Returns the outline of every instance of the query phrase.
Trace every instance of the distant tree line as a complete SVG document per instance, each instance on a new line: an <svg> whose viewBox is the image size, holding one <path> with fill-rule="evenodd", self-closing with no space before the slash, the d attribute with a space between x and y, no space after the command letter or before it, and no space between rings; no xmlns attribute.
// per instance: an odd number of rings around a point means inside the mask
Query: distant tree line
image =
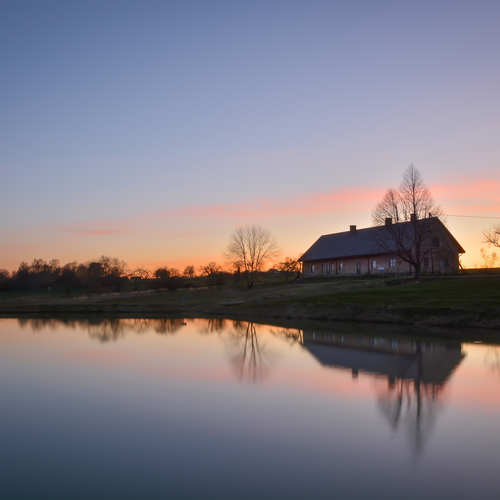
<svg viewBox="0 0 500 500"><path fill-rule="evenodd" d="M227 269L213 261L196 269L194 265L187 265L182 273L177 269L164 266L158 268L153 271L140 267L130 270L125 262L117 258L102 256L97 260L81 263L74 261L64 265L55 259L47 262L42 259L34 259L31 264L22 261L17 271L11 272L0 269L0 291L48 289L64 289L68 296L76 288L84 288L87 293L120 292L126 282L129 290L175 290L181 288L204 286L219 286L228 283L236 283L245 282L249 289L266 274L265 267L275 260L280 251L272 235L265 229L257 225L238 227L231 235L229 244L224 253ZM277 262L266 272L272 276L283 275L288 281L293 275L297 279L300 275L300 265L297 259L287 258L282 262Z"/></svg>
<svg viewBox="0 0 500 500"><path fill-rule="evenodd" d="M238 266L233 266L228 270L221 265L213 261L197 268L193 265L186 266L182 274L178 269L163 266L152 271L146 268L140 267L130 270L125 262L117 258L102 256L98 259L82 263L75 261L62 265L56 258L47 262L42 259L34 259L31 264L22 261L17 271L10 272L0 268L0 291L46 290L50 287L54 292L63 290L68 295L78 289L84 289L86 293L98 293L121 292L125 283L129 284L127 289L135 291L148 290L174 289L204 286L218 286L231 283L248 282L250 272L252 284L266 274L283 276L287 280L300 276L300 267L296 259L287 258L282 262L276 263L268 271L249 271Z"/></svg>
<svg viewBox="0 0 500 500"><path fill-rule="evenodd" d="M10 273L5 270L0 270L0 291L17 290L33 290L46 288L65 289L69 296L71 289L84 287L96 291L110 291L117 292L121 291L123 283L126 278L126 263L116 258L103 256L99 259L85 263L71 262L61 266L59 260L54 259L48 262L41 259L34 259L31 265L25 262L21 263L17 271Z"/></svg>

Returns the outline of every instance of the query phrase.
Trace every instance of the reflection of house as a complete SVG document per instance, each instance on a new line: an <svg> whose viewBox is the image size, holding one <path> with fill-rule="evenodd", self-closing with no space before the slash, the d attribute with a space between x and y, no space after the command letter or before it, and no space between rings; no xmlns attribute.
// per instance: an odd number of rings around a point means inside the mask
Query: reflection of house
<svg viewBox="0 0 500 500"><path fill-rule="evenodd" d="M417 381L426 384L443 385L463 358L461 344L454 344L427 342L403 339L389 339L380 337L360 336L346 334L304 332L303 346L323 365L337 367L351 370L354 375L363 372L387 377L391 383L398 379Z"/></svg>
<svg viewBox="0 0 500 500"><path fill-rule="evenodd" d="M303 346L324 366L351 370L354 378L361 372L380 377L387 377L388 383L385 389L378 387L378 403L380 410L394 431L401 427L409 438L411 446L417 457L430 436L441 406L440 397L446 382L463 358L461 344L438 343L402 338L388 338L376 336L309 332L303 331Z"/></svg>
<svg viewBox="0 0 500 500"><path fill-rule="evenodd" d="M349 231L321 236L299 259L303 264L303 277L322 275L397 273L411 273L411 266L396 255L396 241L400 242L397 248L405 248L410 252L414 252L414 242L419 240L422 254L422 273L437 272L441 273L456 272L459 267L459 256L465 251L440 220L436 217L411 222L392 223L392 219L388 218L385 225L361 229L351 226Z"/></svg>

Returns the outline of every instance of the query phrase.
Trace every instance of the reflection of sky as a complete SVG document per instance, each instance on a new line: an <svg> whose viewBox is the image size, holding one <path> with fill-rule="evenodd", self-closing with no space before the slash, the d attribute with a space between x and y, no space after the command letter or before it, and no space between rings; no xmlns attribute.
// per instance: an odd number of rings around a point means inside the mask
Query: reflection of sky
<svg viewBox="0 0 500 500"><path fill-rule="evenodd" d="M391 430L376 401L387 385L387 380L361 372L355 380L347 369L323 368L304 348L269 332L277 328L257 326L256 330L269 370L259 385L236 378L230 359L234 349L232 321L219 332L207 333L207 325L201 320L190 321L172 334L158 334L153 328L138 334L127 322L124 335L114 341L104 342L90 336L87 328L58 325L56 329L44 328L33 332L28 323L23 329L13 320L0 320L0 374L1 424L0 481L11 488L22 475L24 481L17 486L27 495L36 482L38 492L52 498L74 496L76 485L81 497L98 496L162 497L171 496L299 498L348 493L350 498L452 498L491 495L494 490L499 442L500 376L484 363L487 346L465 345L467 355L445 385L436 423L416 463L406 435Z"/></svg>
<svg viewBox="0 0 500 500"><path fill-rule="evenodd" d="M0 18L1 149L0 170L3 189L0 202L2 245L2 268L13 269L34 258L86 261L107 253L133 264L182 266L219 260L231 230L240 223L259 222L275 233L286 255L295 256L305 251L319 235L344 230L350 225L369 226L371 209L387 188L397 185L407 164L414 161L447 214L499 216L498 133L499 129L498 2L369 2L360 0L348 2L189 2L70 2L4 1ZM477 262L481 232L492 220L449 218L449 227L467 251L465 263Z"/></svg>

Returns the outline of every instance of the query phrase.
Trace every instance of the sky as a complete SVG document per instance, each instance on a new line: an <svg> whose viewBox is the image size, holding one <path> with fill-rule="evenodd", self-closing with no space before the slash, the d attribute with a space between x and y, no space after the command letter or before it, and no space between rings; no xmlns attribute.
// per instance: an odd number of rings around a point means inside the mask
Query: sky
<svg viewBox="0 0 500 500"><path fill-rule="evenodd" d="M0 267L11 271L34 259L86 262L106 255L126 261L130 267L175 267L220 262L232 230L241 225L258 224L272 232L282 250L281 260L304 253L320 235L370 226L372 209L388 188L398 187L404 170L413 162L447 217L447 226L467 252L461 260L468 268L480 263L483 231L500 222L500 65L498 61L500 5L499 1L227 1L47 1L1 0L0 11Z"/></svg>

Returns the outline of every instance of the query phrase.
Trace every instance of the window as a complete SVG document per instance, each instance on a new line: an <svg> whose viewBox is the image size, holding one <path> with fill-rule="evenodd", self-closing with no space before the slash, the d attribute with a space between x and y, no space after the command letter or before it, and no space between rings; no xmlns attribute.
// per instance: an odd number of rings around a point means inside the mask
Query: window
<svg viewBox="0 0 500 500"><path fill-rule="evenodd" d="M449 268L449 259L447 258L446 257L443 261L444 268Z"/></svg>
<svg viewBox="0 0 500 500"><path fill-rule="evenodd" d="M341 261L338 265L338 272L341 273L343 272L343 264Z"/></svg>
<svg viewBox="0 0 500 500"><path fill-rule="evenodd" d="M376 268L377 270L376 260L372 260L371 263L371 268L375 270Z"/></svg>
<svg viewBox="0 0 500 500"><path fill-rule="evenodd" d="M389 261L389 267L392 268L396 268L396 258L390 258Z"/></svg>
<svg viewBox="0 0 500 500"><path fill-rule="evenodd" d="M314 275L315 271L315 266L313 265L311 265L311 273L313 273Z"/></svg>
<svg viewBox="0 0 500 500"><path fill-rule="evenodd" d="M430 258L426 257L424 259L424 267L429 267L429 259Z"/></svg>
<svg viewBox="0 0 500 500"><path fill-rule="evenodd" d="M432 240L432 247L435 248L439 248L440 246L440 241L438 237L433 237Z"/></svg>

